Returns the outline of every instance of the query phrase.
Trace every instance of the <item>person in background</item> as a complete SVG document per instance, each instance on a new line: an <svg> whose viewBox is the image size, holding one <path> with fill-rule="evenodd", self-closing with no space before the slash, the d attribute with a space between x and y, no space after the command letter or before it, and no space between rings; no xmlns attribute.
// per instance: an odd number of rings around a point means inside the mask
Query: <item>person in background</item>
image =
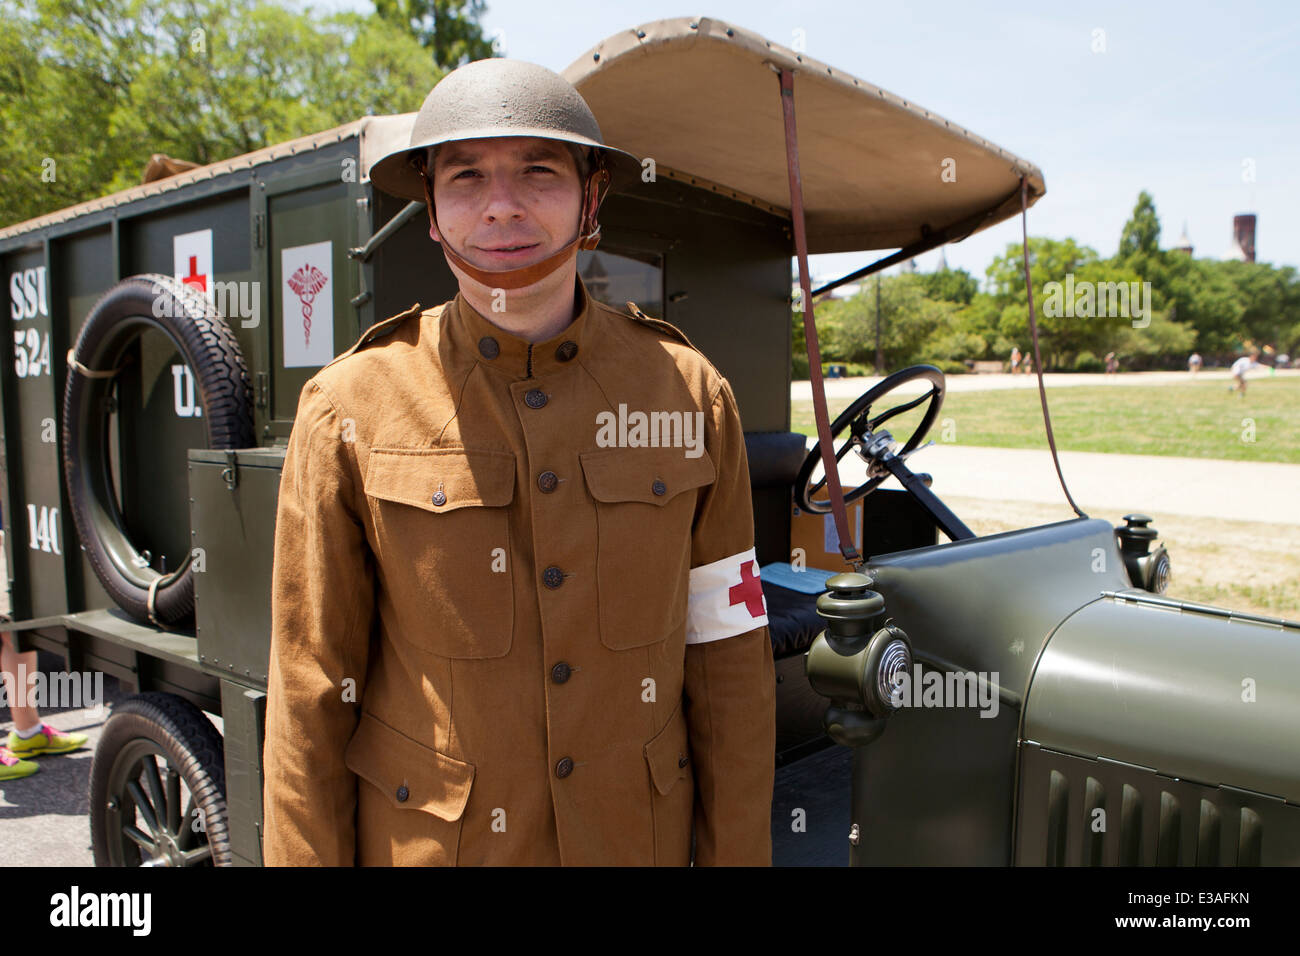
<svg viewBox="0 0 1300 956"><path fill-rule="evenodd" d="M13 632L0 632L0 669L3 673L4 686L15 727L4 744L0 746L0 781L30 776L39 769L38 764L26 758L49 754L63 754L84 747L88 738L83 734L66 734L41 721L38 710L32 706L18 706L28 703L26 675L35 673L37 668L36 651L18 652Z"/></svg>
<svg viewBox="0 0 1300 956"><path fill-rule="evenodd" d="M1105 357L1105 374L1109 375L1117 373L1119 366L1119 362L1115 352L1111 351Z"/></svg>
<svg viewBox="0 0 1300 956"><path fill-rule="evenodd" d="M1260 351L1256 348L1252 348L1248 355L1244 355L1236 360L1231 367L1231 371L1235 384L1229 385L1229 391L1238 390L1243 399L1246 391L1245 373L1259 366L1258 357Z"/></svg>
<svg viewBox="0 0 1300 956"><path fill-rule="evenodd" d="M1010 355L1010 373L1014 375L1018 373L1021 359L1021 353L1017 346L1013 346Z"/></svg>
<svg viewBox="0 0 1300 956"><path fill-rule="evenodd" d="M1203 360L1199 353L1194 352L1188 359L1188 368L1190 373L1194 376L1201 368L1203 364Z"/></svg>

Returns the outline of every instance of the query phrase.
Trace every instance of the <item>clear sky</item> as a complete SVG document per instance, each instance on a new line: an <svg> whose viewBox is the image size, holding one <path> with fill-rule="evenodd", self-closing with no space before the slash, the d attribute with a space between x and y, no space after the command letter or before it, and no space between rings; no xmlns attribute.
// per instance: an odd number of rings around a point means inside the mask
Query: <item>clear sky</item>
<svg viewBox="0 0 1300 956"><path fill-rule="evenodd" d="M1162 224L1161 245L1171 246L1186 224L1198 257L1222 258L1230 247L1233 214L1257 214L1257 260L1300 267L1300 3L1291 2L1043 2L1023 4L937 0L898 2L713 0L700 10L660 0L580 2L565 0L489 0L483 22L488 36L500 34L505 55L562 70L585 50L613 32L665 17L699 14L733 22L788 47L802 29L809 55L925 107L1040 166L1048 192L1029 212L1030 235L1073 238L1109 256L1141 189L1151 192ZM1021 235L1018 217L947 248L948 263L983 277L988 262ZM876 258L869 254L813 257L813 273L821 279L840 274ZM373 9L365 0L327 0L325 8ZM1095 29L1104 31L1105 52L1093 52ZM922 270L933 268L936 252L919 259ZM1243 169L1252 160L1254 182L1244 181Z"/></svg>

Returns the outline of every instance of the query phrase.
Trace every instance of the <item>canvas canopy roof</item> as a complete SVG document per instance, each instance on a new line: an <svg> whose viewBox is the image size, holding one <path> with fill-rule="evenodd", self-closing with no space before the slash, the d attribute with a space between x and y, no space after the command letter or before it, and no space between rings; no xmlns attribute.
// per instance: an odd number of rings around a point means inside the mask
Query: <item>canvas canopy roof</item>
<svg viewBox="0 0 1300 956"><path fill-rule="evenodd" d="M1043 178L1037 167L929 111L820 62L771 42L756 33L708 17L682 17L657 21L612 35L574 61L562 74L579 89L597 117L606 142L655 161L656 175L693 181L789 217L790 198L777 67L795 70L794 95L809 253L822 253L906 247L931 232L977 217L969 233L1008 218L1020 209L1019 176L1027 176L1031 203L1046 193ZM944 160L952 160L955 182L941 181Z"/></svg>
<svg viewBox="0 0 1300 956"><path fill-rule="evenodd" d="M1028 176L1030 203L1046 193L1041 172L1032 164L914 104L747 30L711 18L680 16L619 32L587 51L563 72L591 105L607 143L655 161L657 175L699 184L789 218L789 190L777 66L795 70L794 90L808 245L811 253L900 248L922 240L926 234L962 224L958 238L1008 218L1019 209L1018 179ZM314 148L359 135L363 178L378 158L407 144L416 113L375 116L122 191L1 229L1 239ZM952 159L956 182L941 181L941 163Z"/></svg>

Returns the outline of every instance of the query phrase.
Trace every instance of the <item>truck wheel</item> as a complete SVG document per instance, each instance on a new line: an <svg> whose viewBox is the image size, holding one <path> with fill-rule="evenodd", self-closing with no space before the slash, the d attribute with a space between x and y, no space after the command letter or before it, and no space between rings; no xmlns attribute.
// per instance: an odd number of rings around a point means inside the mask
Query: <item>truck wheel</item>
<svg viewBox="0 0 1300 956"><path fill-rule="evenodd" d="M131 543L118 502L112 474L108 423L114 400L114 370L120 367L130 345L147 329L160 331L170 338L193 375L209 448L247 448L255 444L249 373L232 329L199 292L166 275L146 274L125 279L103 295L88 315L69 358L63 410L64 473L78 536L90 564L105 590L123 610L140 620L153 619L157 623L177 623L190 617L194 609L194 583L189 550L180 564L165 575L149 566L150 558Z"/></svg>
<svg viewBox="0 0 1300 956"><path fill-rule="evenodd" d="M165 693L149 692L126 699L114 708L96 748L90 771L90 826L96 866L185 866L232 865L225 791L223 739L205 715L187 700Z"/></svg>

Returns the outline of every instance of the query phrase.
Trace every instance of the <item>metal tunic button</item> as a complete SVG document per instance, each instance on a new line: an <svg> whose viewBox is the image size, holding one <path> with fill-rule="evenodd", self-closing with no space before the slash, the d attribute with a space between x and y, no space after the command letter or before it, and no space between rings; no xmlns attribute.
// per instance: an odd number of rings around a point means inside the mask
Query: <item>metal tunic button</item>
<svg viewBox="0 0 1300 956"><path fill-rule="evenodd" d="M554 491L558 484L558 477L553 471L547 471L538 476L538 486L543 493L550 493Z"/></svg>
<svg viewBox="0 0 1300 956"><path fill-rule="evenodd" d="M545 393L539 389L530 389L525 396L525 402L530 408L539 409L547 404L548 399Z"/></svg>
<svg viewBox="0 0 1300 956"><path fill-rule="evenodd" d="M666 484L661 480L656 479L652 485L652 491L657 496L663 496L666 492Z"/></svg>
<svg viewBox="0 0 1300 956"><path fill-rule="evenodd" d="M402 785L396 790L396 799L400 802L405 802L409 796L409 792L406 786Z"/></svg>
<svg viewBox="0 0 1300 956"><path fill-rule="evenodd" d="M572 673L570 665L562 661L553 666L551 674L554 683L561 684L567 681Z"/></svg>
<svg viewBox="0 0 1300 956"><path fill-rule="evenodd" d="M684 755L679 755L679 759L678 764L679 768L685 768L688 763L688 758Z"/></svg>
<svg viewBox="0 0 1300 956"><path fill-rule="evenodd" d="M559 778L564 778L571 774L574 766L573 762L571 758L566 757L559 760L556 766L556 773Z"/></svg>
<svg viewBox="0 0 1300 956"><path fill-rule="evenodd" d="M479 340L478 345L479 350L482 356L488 359L495 359L499 354L499 345L495 339L490 336L485 336Z"/></svg>
<svg viewBox="0 0 1300 956"><path fill-rule="evenodd" d="M446 502L446 495L441 491L437 491L432 496L432 503L437 506L443 506Z"/></svg>
<svg viewBox="0 0 1300 956"><path fill-rule="evenodd" d="M544 571L543 580L546 587L553 589L560 587L563 582L564 575L561 569L556 566L549 566Z"/></svg>
<svg viewBox="0 0 1300 956"><path fill-rule="evenodd" d="M567 362L574 358L578 352L578 348L577 344L571 341L565 341L558 346L556 350L556 358L562 362Z"/></svg>

